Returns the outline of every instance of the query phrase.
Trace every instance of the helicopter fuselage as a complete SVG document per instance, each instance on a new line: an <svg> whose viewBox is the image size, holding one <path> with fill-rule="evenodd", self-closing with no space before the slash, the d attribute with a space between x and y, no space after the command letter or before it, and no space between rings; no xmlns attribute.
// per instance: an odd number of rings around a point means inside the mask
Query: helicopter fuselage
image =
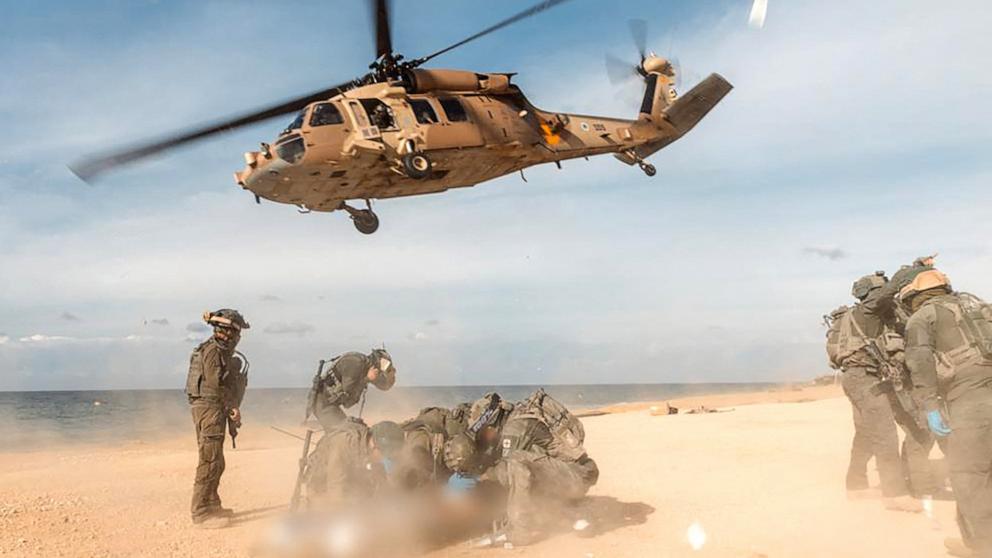
<svg viewBox="0 0 992 558"><path fill-rule="evenodd" d="M262 151L245 153L247 168L235 175L236 182L262 199L299 206L302 210L327 211L342 209L346 200L391 198L441 192L454 188L470 186L535 165L609 153L630 165L642 160L638 152L653 151L651 144L669 143L685 132L664 118L652 118L648 112L633 120L549 112L535 108L505 74L482 74L453 70L418 70L405 86L392 83L375 83L351 89L335 97L308 105L272 145L262 144ZM430 173L416 179L403 170L402 156L417 152L431 159ZM656 84L665 103L676 100L674 91L668 82Z"/></svg>

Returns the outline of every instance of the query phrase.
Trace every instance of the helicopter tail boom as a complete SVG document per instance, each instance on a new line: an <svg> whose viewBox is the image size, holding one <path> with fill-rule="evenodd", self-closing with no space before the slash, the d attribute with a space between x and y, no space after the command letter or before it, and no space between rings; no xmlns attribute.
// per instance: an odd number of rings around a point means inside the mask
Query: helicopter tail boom
<svg viewBox="0 0 992 558"><path fill-rule="evenodd" d="M713 73L694 87L686 94L667 106L659 113L659 117L663 118L677 130L679 136L686 134L718 103L732 90L733 86L719 74Z"/></svg>

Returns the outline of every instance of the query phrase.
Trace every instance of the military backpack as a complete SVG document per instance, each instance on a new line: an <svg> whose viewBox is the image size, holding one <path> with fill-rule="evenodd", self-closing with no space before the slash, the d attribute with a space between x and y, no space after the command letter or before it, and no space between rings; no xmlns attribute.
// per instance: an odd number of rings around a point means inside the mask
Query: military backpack
<svg viewBox="0 0 992 558"><path fill-rule="evenodd" d="M834 310L823 318L828 327L826 347L830 367L834 369L841 369L849 357L866 346L865 336L861 333L854 319L853 312L856 307L851 307L844 305Z"/></svg>
<svg viewBox="0 0 992 558"><path fill-rule="evenodd" d="M552 456L572 461L578 460L586 454L583 444L585 435L584 428L580 420L561 403L546 393L541 387L514 408L514 418L535 418L547 426L554 440Z"/></svg>
<svg viewBox="0 0 992 558"><path fill-rule="evenodd" d="M960 346L939 355L946 365L953 367L976 363L992 364L992 306L973 294L958 292L951 296L942 296L933 300L935 304L951 313L954 317L956 326L965 342Z"/></svg>

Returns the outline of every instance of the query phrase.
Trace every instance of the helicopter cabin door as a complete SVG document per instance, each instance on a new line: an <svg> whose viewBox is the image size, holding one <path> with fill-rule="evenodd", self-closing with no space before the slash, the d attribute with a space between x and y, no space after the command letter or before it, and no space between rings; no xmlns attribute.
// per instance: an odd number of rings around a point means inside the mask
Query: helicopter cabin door
<svg viewBox="0 0 992 558"><path fill-rule="evenodd" d="M315 104L311 110L307 121L302 131L307 143L307 149L309 153L316 154L319 159L335 160L339 157L347 131L343 115L337 103L328 101Z"/></svg>
<svg viewBox="0 0 992 558"><path fill-rule="evenodd" d="M426 145L427 150L473 147L481 146L483 142L482 134L463 101L455 97L443 97L432 99L426 98L410 98L410 104L419 126L425 129Z"/></svg>

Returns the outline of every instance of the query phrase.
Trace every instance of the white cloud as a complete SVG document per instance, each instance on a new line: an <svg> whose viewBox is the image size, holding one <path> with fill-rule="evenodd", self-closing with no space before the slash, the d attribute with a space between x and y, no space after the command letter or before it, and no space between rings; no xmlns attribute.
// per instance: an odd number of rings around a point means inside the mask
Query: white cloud
<svg viewBox="0 0 992 558"><path fill-rule="evenodd" d="M35 333L37 334L19 338L20 343L44 343L68 341L75 341L75 338L64 336L55 336Z"/></svg>

